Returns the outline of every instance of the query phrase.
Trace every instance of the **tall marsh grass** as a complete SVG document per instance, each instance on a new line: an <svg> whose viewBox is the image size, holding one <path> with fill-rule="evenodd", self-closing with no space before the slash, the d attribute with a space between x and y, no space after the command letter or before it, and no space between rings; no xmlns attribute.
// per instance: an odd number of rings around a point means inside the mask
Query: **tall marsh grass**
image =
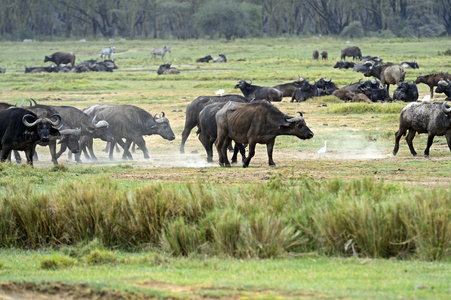
<svg viewBox="0 0 451 300"><path fill-rule="evenodd" d="M0 247L35 248L53 246L69 246L96 240L107 249L119 248L131 250L139 246L148 245L177 256L188 256L194 254L226 256L245 258L273 258L313 251L333 255L385 258L395 257L428 260L449 259L451 246L451 197L450 188L437 190L405 189L401 186L367 178L345 182L338 179L320 181L284 173L271 175L271 179L264 185L233 188L207 185L202 183L171 185L153 184L127 191L121 188L116 182L105 177L63 184L53 192L34 192L30 188L8 187L6 192L0 196Z"/></svg>

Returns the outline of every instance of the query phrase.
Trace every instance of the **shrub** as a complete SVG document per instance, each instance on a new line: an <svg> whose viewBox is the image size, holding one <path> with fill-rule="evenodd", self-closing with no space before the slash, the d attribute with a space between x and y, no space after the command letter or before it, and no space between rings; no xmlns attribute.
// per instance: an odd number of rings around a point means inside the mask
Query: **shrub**
<svg viewBox="0 0 451 300"><path fill-rule="evenodd" d="M77 261L76 259L63 255L58 254L54 254L50 257L46 257L41 259L40 263L40 267L41 269L50 270L58 269L62 268L69 267L76 265Z"/></svg>
<svg viewBox="0 0 451 300"><path fill-rule="evenodd" d="M111 251L100 249L95 249L90 252L85 258L87 263L91 265L114 264L117 262L117 253Z"/></svg>

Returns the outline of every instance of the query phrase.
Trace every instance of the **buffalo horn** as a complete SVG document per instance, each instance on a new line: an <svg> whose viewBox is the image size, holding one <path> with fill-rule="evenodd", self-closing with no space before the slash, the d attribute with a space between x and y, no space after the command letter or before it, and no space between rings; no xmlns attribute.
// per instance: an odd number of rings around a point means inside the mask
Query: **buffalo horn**
<svg viewBox="0 0 451 300"><path fill-rule="evenodd" d="M303 113L300 111L296 112L299 113L301 117L303 117Z"/></svg>
<svg viewBox="0 0 451 300"><path fill-rule="evenodd" d="M298 116L288 119L285 120L290 123L297 122L303 119L303 117L301 116Z"/></svg>
<svg viewBox="0 0 451 300"><path fill-rule="evenodd" d="M81 128L77 128L73 129L67 129L59 130L60 134L63 135L80 135L81 133Z"/></svg>
<svg viewBox="0 0 451 300"><path fill-rule="evenodd" d="M438 85L447 86L448 85L446 81L442 78L441 78L438 83Z"/></svg>
<svg viewBox="0 0 451 300"><path fill-rule="evenodd" d="M240 83L241 79L239 78L237 78L237 82Z"/></svg>
<svg viewBox="0 0 451 300"><path fill-rule="evenodd" d="M164 118L165 117L165 113L163 112L162 111L162 116L160 117Z"/></svg>
<svg viewBox="0 0 451 300"><path fill-rule="evenodd" d="M451 106L450 108L446 108L446 103L449 101L445 101L443 104L443 107L442 105L444 113L448 114L451 113Z"/></svg>
<svg viewBox="0 0 451 300"><path fill-rule="evenodd" d="M156 121L156 118L157 114L156 114L153 116L153 120Z"/></svg>
<svg viewBox="0 0 451 300"><path fill-rule="evenodd" d="M54 121L49 120L49 122L53 125L51 126L56 127L60 125L61 121L62 120L60 115L59 114L55 114L51 116L51 118L56 117L56 120Z"/></svg>
<svg viewBox="0 0 451 300"><path fill-rule="evenodd" d="M23 116L22 121L25 126L30 127L31 127L37 124L40 120L40 119L35 120L34 122L30 123L26 120L26 117L31 116L29 117L34 117L34 116L30 114L27 114Z"/></svg>
<svg viewBox="0 0 451 300"><path fill-rule="evenodd" d="M249 85L253 84L252 83L252 80L250 78L249 80Z"/></svg>

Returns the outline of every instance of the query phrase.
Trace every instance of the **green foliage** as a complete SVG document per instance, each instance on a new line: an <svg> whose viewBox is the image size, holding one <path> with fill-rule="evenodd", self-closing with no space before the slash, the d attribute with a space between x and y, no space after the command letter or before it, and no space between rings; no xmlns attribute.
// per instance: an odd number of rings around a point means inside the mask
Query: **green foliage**
<svg viewBox="0 0 451 300"><path fill-rule="evenodd" d="M51 255L53 256L47 257L43 257L40 262L40 268L46 270L52 270L70 267L74 266L77 264L77 260L71 257L55 253Z"/></svg>
<svg viewBox="0 0 451 300"><path fill-rule="evenodd" d="M94 250L93 250L85 257L86 261L89 265L95 265L112 264L116 264L118 259L118 256L116 252L110 251L103 249L96 249Z"/></svg>
<svg viewBox="0 0 451 300"><path fill-rule="evenodd" d="M228 40L241 37L252 36L258 35L259 21L261 18L261 11L258 6L247 3L235 1L228 1L212 0L203 5L203 6L196 15L195 26L198 30L211 37L224 37Z"/></svg>
<svg viewBox="0 0 451 300"><path fill-rule="evenodd" d="M401 110L407 103L401 102L397 102L395 103L370 103L372 104L364 103L347 103L335 104L328 106L328 110L333 113L370 113L395 114L399 114Z"/></svg>
<svg viewBox="0 0 451 300"><path fill-rule="evenodd" d="M362 24L358 21L353 21L355 22L351 22L348 26L344 27L340 34L341 37L352 38L361 38L364 36Z"/></svg>

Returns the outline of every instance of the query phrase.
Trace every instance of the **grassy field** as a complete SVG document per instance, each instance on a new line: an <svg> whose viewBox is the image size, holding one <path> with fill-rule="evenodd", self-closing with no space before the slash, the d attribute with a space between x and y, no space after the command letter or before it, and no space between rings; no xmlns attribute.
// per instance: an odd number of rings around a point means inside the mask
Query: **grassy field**
<svg viewBox="0 0 451 300"><path fill-rule="evenodd" d="M445 299L450 297L451 212L451 154L444 137L436 137L429 158L422 158L427 136L418 134L414 141L419 157L412 157L403 138L397 157L391 155L400 112L405 103L346 104L331 96L313 99L300 103L289 103L288 97L276 105L284 112L295 114L300 109L315 136L312 140L300 141L292 137L278 137L274 151L275 169L268 168L265 147L259 146L248 170L237 166L227 169L206 162L206 155L193 130L187 142L185 155L178 154L187 104L200 95L213 95L221 87L228 93L241 94L234 87L237 78L252 79L254 84L268 86L296 80L299 75L313 81L322 77L331 78L339 87L366 78L360 73L332 68L340 55L340 49L348 45L345 40L325 37L222 41L193 40L185 41L71 41L22 43L0 42L0 66L6 68L6 74L0 74L0 102L26 104L31 97L41 104L74 106L81 109L94 104L134 104L154 114L165 111L177 139L169 142L157 136L146 137L151 158L145 161L138 149L134 161L110 160L101 150L105 143L96 142L95 149L100 161L77 164L61 156L59 167L52 167L47 148L38 148L39 159L34 169L16 164L0 166L0 299L47 299L49 294L63 299L73 295L82 299L153 298L296 299L311 298ZM361 39L349 43L360 47L364 55L377 55L387 62L417 61L421 69L407 71L406 80L414 80L417 76L451 69L451 57L438 54L451 48L449 39ZM44 56L57 51L74 51L78 62L99 58L100 49L112 45L117 48L113 57L120 68L113 73L74 73L24 74L25 67L45 66ZM172 49L164 59L182 71L180 75L160 76L155 73L161 60L150 59L150 49L166 45ZM211 53L213 57L223 52L229 61L223 64L197 64L195 59ZM311 57L313 49L329 51L329 61L313 61ZM328 150L320 160L315 152L325 144L328 140ZM419 84L420 99L429 93L429 87ZM438 94L434 100L441 101L445 96Z"/></svg>

